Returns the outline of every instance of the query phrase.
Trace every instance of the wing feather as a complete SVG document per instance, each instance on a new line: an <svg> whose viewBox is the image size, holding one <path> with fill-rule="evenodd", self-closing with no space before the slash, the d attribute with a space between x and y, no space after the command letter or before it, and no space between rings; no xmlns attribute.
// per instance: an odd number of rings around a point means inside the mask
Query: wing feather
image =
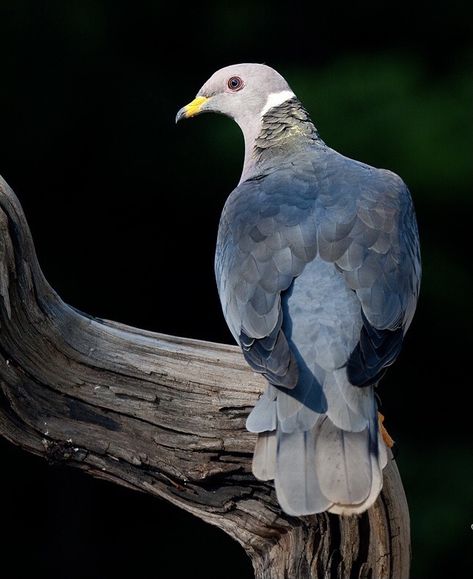
<svg viewBox="0 0 473 579"><path fill-rule="evenodd" d="M360 301L360 313L363 323L359 342L346 364L350 382L360 387L376 383L399 353L403 336L412 319L419 291L420 273L420 257L416 220L409 191L401 179L391 172L372 168L327 149L327 159L315 163L311 157L301 157L267 174L241 183L228 199L221 218L215 265L220 297L225 315L232 333L244 349L245 357L255 370L262 373L275 385L293 388L298 379L297 365L282 329L281 294L290 288L293 281L318 254L326 262L333 263Z"/></svg>

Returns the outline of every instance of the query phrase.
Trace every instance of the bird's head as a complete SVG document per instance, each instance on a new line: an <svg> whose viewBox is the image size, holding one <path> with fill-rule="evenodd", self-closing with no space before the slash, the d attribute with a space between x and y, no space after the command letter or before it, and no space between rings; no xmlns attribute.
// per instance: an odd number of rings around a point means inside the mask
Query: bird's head
<svg viewBox="0 0 473 579"><path fill-rule="evenodd" d="M268 66L261 64L238 64L225 67L215 72L199 91L195 99L187 105L179 110L176 117L176 123L184 118L189 118L205 112L213 112L223 114L233 118L241 127L246 121L262 117L267 110L295 96L284 78L277 72Z"/></svg>

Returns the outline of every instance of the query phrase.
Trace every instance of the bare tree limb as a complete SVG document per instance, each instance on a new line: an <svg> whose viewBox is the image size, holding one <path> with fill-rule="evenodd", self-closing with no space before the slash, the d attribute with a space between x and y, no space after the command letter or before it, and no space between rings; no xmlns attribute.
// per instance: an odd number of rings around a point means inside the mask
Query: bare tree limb
<svg viewBox="0 0 473 579"><path fill-rule="evenodd" d="M386 469L383 493L369 513L355 519L326 515L292 519L279 510L272 484L255 481L250 466L255 437L244 429L245 417L265 387L264 380L249 369L237 347L152 333L85 315L63 303L46 281L38 265L30 232L19 202L4 181L0 180L0 434L15 444L52 462L64 461L99 478L160 497L223 529L243 546L253 562L256 577L263 579L340 577L407 578L409 574L410 548L408 508L399 475L393 459Z"/></svg>

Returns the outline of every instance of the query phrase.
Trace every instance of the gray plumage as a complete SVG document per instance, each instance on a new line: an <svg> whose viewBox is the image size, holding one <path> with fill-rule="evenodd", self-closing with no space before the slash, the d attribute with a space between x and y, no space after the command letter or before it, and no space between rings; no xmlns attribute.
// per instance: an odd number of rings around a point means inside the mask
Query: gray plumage
<svg viewBox="0 0 473 579"><path fill-rule="evenodd" d="M388 366L394 362L415 310L420 284L420 260L417 227L410 193L396 174L349 159L324 144L305 110L280 75L265 65L236 65L218 71L199 91L203 106L189 114L182 108L179 118L210 110L230 115L241 125L245 139L245 162L240 184L228 197L220 221L215 260L216 280L225 318L249 365L268 379L268 388L247 419L247 429L259 434L253 461L253 474L263 480L274 479L280 505L288 514L301 515L327 511L343 514L361 513L372 505L382 488L382 470L388 461L385 444L379 433L374 389ZM243 86L233 92L229 80L240 77Z"/></svg>

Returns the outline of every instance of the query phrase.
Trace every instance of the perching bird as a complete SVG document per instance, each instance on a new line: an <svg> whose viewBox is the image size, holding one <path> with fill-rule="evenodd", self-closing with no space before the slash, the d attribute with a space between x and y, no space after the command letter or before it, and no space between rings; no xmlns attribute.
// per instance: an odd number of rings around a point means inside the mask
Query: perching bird
<svg viewBox="0 0 473 579"><path fill-rule="evenodd" d="M247 429L258 434L253 461L253 473L259 480L274 480L279 503L286 513L298 516L327 511L340 514L358 514L371 507L380 492L388 454L379 426L375 389L386 369L398 357L403 337L413 318L419 291L421 271L417 225L410 193L401 178L387 170L377 169L339 154L322 141L311 119L282 76L265 64L240 64L220 69L204 84L193 101L178 112L176 121L205 112L222 113L234 119L243 131L246 153L240 182L227 199L220 221L215 260L215 273L224 316L249 365L267 378L268 386L247 419Z"/></svg>

